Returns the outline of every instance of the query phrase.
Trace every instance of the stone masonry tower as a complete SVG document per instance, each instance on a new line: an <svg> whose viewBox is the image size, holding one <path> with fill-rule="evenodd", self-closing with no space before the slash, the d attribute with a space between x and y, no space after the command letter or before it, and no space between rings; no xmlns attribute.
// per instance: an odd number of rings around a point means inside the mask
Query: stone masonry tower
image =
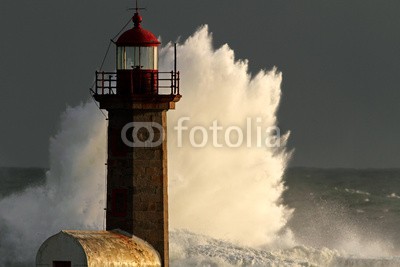
<svg viewBox="0 0 400 267"><path fill-rule="evenodd" d="M176 70L176 62L174 71L166 72L158 72L158 48L160 43L153 33L142 28L141 24L142 20L137 7L133 19L134 27L121 34L116 42L116 72L96 72L96 87L93 93L95 100L99 102L100 108L108 110L108 144L106 230L120 229L147 241L159 252L164 267L168 267L168 188L167 165L167 124L166 111L175 108L175 103L179 101L181 97L179 93L179 74Z"/></svg>

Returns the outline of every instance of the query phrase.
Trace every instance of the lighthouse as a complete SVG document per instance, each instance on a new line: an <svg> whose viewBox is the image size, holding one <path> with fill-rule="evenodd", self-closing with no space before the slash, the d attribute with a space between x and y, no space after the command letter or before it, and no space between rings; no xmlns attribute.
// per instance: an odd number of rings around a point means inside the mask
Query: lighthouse
<svg viewBox="0 0 400 267"><path fill-rule="evenodd" d="M165 71L158 70L158 54L160 43L155 35L142 27L142 18L137 7L132 19L133 27L121 34L115 42L116 50L115 72L95 71L95 86L91 92L100 108L108 111L107 175L106 231L87 231L65 230L47 239L38 251L36 261L36 266L168 266L169 256L168 227L167 125L167 110L175 108L175 103L180 100L179 85L180 78L176 66L176 45L175 49L175 62L173 70Z"/></svg>
<svg viewBox="0 0 400 267"><path fill-rule="evenodd" d="M99 102L100 108L108 111L108 144L106 230L121 229L147 241L159 252L164 266L168 266L168 187L167 164L167 110L175 108L175 103L179 101L181 97L179 93L179 73L175 70L164 72L158 70L158 52L160 43L154 34L142 27L142 18L137 9L132 19L134 26L119 36L116 42L116 73L110 72L96 72L96 87L93 93L95 100Z"/></svg>

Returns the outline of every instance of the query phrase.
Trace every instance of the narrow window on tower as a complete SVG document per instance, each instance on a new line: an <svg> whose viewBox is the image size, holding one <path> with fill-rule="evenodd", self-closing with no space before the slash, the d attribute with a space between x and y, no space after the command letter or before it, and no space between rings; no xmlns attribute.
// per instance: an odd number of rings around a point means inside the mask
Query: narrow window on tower
<svg viewBox="0 0 400 267"><path fill-rule="evenodd" d="M125 217L127 214L127 212L128 190L126 189L113 189L111 202L112 212L113 216L120 217Z"/></svg>

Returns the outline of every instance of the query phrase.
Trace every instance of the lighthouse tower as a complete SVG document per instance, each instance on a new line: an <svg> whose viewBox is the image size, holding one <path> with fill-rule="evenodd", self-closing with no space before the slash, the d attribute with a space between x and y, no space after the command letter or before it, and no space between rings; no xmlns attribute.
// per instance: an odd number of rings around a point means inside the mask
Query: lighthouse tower
<svg viewBox="0 0 400 267"><path fill-rule="evenodd" d="M174 71L162 72L158 71L158 51L160 43L153 33L143 28L141 24L142 20L137 8L132 20L135 26L119 36L116 42L116 72L96 72L96 87L93 93L95 100L99 102L100 108L108 110L108 144L106 230L119 229L132 234L148 242L159 252L163 266L168 266L168 188L167 165L167 122L166 111L175 108L175 103L179 101L181 97L179 93L179 74L176 70L176 63Z"/></svg>
<svg viewBox="0 0 400 267"><path fill-rule="evenodd" d="M173 109L181 97L179 93L179 74L176 70L176 47L174 70L169 72L159 72L158 67L158 50L160 43L153 33L142 28L142 20L137 7L133 19L134 26L119 36L116 42L116 72L96 72L96 86L92 92L94 99L100 103L100 108L108 110L108 141L106 231L64 230L48 238L37 251L36 266L70 267L75 266L129 266L168 267L169 256L168 243L168 199L166 113L169 109Z"/></svg>

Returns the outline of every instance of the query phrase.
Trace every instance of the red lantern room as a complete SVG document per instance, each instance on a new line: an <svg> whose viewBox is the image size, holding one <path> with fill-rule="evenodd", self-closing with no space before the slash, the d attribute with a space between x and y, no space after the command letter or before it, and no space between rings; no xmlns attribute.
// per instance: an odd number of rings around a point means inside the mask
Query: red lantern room
<svg viewBox="0 0 400 267"><path fill-rule="evenodd" d="M141 24L142 19L136 7L136 11L132 19L134 26L120 35L115 43L116 47L116 72L112 72L96 71L96 86L93 92L95 99L99 101L102 107L107 109L107 104L109 99L111 95L118 96L123 96L126 102L126 97L131 96L135 102L161 102L168 105L168 109L174 108L174 103L180 100L179 87L179 72L176 71L176 46L175 49L175 62L173 71L165 72L158 71L158 50L161 43L153 33L143 28ZM115 98L112 102L115 102Z"/></svg>
<svg viewBox="0 0 400 267"><path fill-rule="evenodd" d="M158 68L158 47L160 43L153 33L141 27L142 18L137 11L133 18L134 26L133 28L123 33L116 42L117 50L117 74L119 87L118 88L120 94L157 94Z"/></svg>
<svg viewBox="0 0 400 267"><path fill-rule="evenodd" d="M156 70L158 62L158 47L160 43L154 34L149 31L144 29L141 27L142 17L136 12L133 18L134 28L131 29L123 33L116 42L117 48L117 69L120 70L133 69L138 68L148 70Z"/></svg>

